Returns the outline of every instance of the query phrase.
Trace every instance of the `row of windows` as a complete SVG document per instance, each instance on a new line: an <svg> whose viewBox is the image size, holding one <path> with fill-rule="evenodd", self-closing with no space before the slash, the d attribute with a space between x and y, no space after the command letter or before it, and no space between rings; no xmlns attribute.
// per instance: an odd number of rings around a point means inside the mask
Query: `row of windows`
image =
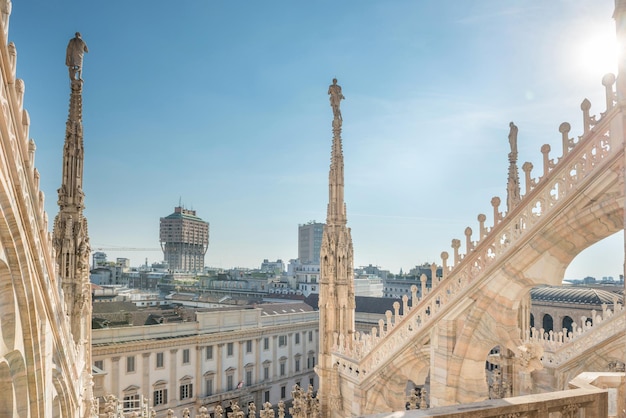
<svg viewBox="0 0 626 418"><path fill-rule="evenodd" d="M126 372L131 373L135 372L135 356L128 356L126 359ZM164 368L164 353L159 351L156 355L156 368ZM182 349L182 365L190 364L190 349ZM206 360L213 360L213 346L207 346L205 350L205 356ZM228 342L226 350L228 356L234 356L234 342ZM279 335L279 347L285 347L287 344L287 335ZM252 353L252 340L246 340L245 345L246 353ZM263 350L269 350L270 348L269 338L265 337L263 341ZM104 371L104 365L102 359L94 362L94 366ZM300 333L295 333L295 344L300 345ZM313 333L309 330L308 339L311 342L313 338Z"/></svg>

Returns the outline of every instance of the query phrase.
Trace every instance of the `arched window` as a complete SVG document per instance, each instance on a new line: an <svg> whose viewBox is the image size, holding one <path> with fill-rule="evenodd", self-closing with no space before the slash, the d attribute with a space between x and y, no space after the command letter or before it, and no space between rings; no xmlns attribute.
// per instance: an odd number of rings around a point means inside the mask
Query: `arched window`
<svg viewBox="0 0 626 418"><path fill-rule="evenodd" d="M571 317L567 316L566 315L563 319L562 324L562 328L567 329L568 332L572 332L572 326L573 320Z"/></svg>
<svg viewBox="0 0 626 418"><path fill-rule="evenodd" d="M549 333L547 332L553 331L553 319L551 315L547 314L546 313L543 317L543 321L542 326L544 330L544 332Z"/></svg>

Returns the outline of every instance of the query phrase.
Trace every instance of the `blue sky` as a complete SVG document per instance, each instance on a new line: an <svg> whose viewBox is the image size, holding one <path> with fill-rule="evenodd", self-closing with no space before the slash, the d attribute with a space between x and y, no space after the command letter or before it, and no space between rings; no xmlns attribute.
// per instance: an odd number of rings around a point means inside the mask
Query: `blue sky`
<svg viewBox="0 0 626 418"><path fill-rule="evenodd" d="M450 250L450 239L462 237L466 225L477 230L477 213L491 214L490 198L500 196L505 202L509 121L519 126L519 160L540 167L542 143L560 149L559 123L569 120L576 135L580 134L580 101L590 98L593 114L604 110L602 75L615 70L613 0L409 1L243 1L189 0L176 2L133 0L100 2L27 0L14 2L9 37L18 47L18 76L26 82L25 106L31 115L31 134L37 145L36 161L50 219L56 214L56 189L60 186L62 147L69 100L68 72L64 64L66 43L79 30L90 49L84 63L85 194L92 248L158 248L158 218L169 215L180 201L210 223L211 236L206 265L258 267L264 258L288 260L297 257L297 226L310 220L325 221L332 115L326 91L333 77L337 77L347 99L342 103L347 209L355 250L355 265L376 264L395 272L426 262L439 262L439 253ZM620 275L623 258L623 241L621 232L580 256L567 271L567 277ZM107 252L110 259L125 255L134 265L161 260L159 251Z"/></svg>

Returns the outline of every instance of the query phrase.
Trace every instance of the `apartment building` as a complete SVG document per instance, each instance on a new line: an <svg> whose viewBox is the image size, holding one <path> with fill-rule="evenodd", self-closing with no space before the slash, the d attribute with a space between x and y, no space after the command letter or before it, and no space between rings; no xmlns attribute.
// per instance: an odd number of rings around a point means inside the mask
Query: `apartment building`
<svg viewBox="0 0 626 418"><path fill-rule="evenodd" d="M146 398L160 417L170 408L180 417L184 408L196 409L204 404L211 413L219 403L225 409L233 399L243 406L253 401L257 404L290 400L292 386L296 384L306 387L311 383L316 389L318 382L314 370L318 355L318 313L305 303L262 304L254 307L203 309L195 311L195 320L162 324L99 329L93 330L94 394L100 397L111 393L123 400L126 413L138 408L141 397Z"/></svg>

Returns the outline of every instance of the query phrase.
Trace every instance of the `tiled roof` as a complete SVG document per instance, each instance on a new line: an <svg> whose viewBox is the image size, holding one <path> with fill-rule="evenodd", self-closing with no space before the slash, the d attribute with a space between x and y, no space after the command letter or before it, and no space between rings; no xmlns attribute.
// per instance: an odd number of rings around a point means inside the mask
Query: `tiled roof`
<svg viewBox="0 0 626 418"><path fill-rule="evenodd" d="M594 305L598 306L604 304L612 305L616 296L618 298L618 302L622 303L623 296L605 290L593 288L568 286L560 287L545 287L532 288L531 292L531 301L559 302L564 303Z"/></svg>

